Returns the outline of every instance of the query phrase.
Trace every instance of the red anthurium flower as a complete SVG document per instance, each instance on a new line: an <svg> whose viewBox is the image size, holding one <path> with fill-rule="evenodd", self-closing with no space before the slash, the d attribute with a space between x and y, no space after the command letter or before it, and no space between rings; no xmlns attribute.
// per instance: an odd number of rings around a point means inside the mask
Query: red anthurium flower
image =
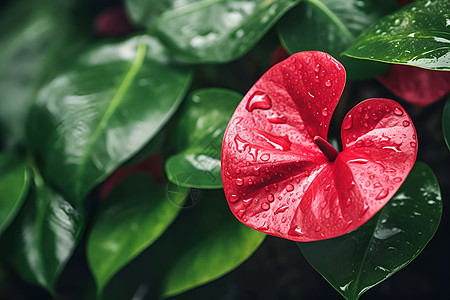
<svg viewBox="0 0 450 300"><path fill-rule="evenodd" d="M392 65L390 71L386 75L377 77L378 80L387 88L395 94L405 100L419 107L424 107L437 101L450 92L450 72L446 71L440 71L424 69L416 67L404 65Z"/></svg>
<svg viewBox="0 0 450 300"><path fill-rule="evenodd" d="M410 117L397 102L386 99L372 99L362 102L352 109L344 119L341 132L343 151L339 153L326 141L329 123L345 84L345 72L343 66L328 54L314 51L298 53L274 66L261 77L245 96L229 122L224 138L222 152L222 177L224 189L231 210L242 223L265 233L297 241L311 241L334 237L353 230L367 221L388 202L406 178L416 159L417 151L416 133Z"/></svg>

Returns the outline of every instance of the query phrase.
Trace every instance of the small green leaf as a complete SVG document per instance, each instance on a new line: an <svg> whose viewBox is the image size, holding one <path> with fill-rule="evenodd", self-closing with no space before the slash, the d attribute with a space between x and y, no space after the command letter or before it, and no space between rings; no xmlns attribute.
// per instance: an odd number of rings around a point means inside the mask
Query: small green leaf
<svg viewBox="0 0 450 300"><path fill-rule="evenodd" d="M28 138L45 179L63 193L74 206L78 207L87 193L121 164L137 152L156 135L172 115L180 103L190 83L191 75L188 69L170 64L170 59L165 50L156 39L149 36L139 36L113 44L102 44L81 56L73 68L57 77L41 89L28 121Z"/></svg>
<svg viewBox="0 0 450 300"><path fill-rule="evenodd" d="M450 149L450 97L449 97L444 107L443 111L443 115L442 120L443 126L444 138L448 148Z"/></svg>
<svg viewBox="0 0 450 300"><path fill-rule="evenodd" d="M30 176L29 171L25 164L12 153L0 153L0 236L15 217L22 205L28 193L30 184Z"/></svg>
<svg viewBox="0 0 450 300"><path fill-rule="evenodd" d="M36 186L17 217L2 237L1 244L9 246L1 249L5 261L12 265L15 270L22 278L31 283L40 285L46 288L50 293L54 293L54 287L60 274L81 238L81 234L84 229L84 217L59 195L44 185L39 178L35 177Z"/></svg>
<svg viewBox="0 0 450 300"><path fill-rule="evenodd" d="M337 58L346 67L348 79L360 79L369 78L383 73L387 71L388 65L373 62L361 61L340 55L355 39L363 30L383 16L397 9L398 7L394 0L377 1L371 0L352 1L344 0L306 0L301 4L286 15L280 22L278 26L278 30L280 38L285 47L291 54L301 51L321 51L326 52Z"/></svg>
<svg viewBox="0 0 450 300"><path fill-rule="evenodd" d="M358 38L343 54L357 58L399 64L404 64L428 69L443 70L450 70L450 25L449 20L450 2L447 0L417 0L394 13L384 18L364 31Z"/></svg>
<svg viewBox="0 0 450 300"><path fill-rule="evenodd" d="M239 102L243 96L238 93L224 89L210 88L212 89L204 89L193 92L183 107L180 115L176 123L175 142L180 153L170 157L165 165L166 172L170 181L176 184L187 187L204 188L222 188L220 163L223 134L230 119Z"/></svg>
<svg viewBox="0 0 450 300"><path fill-rule="evenodd" d="M417 162L404 183L395 195L382 210L363 226L345 235L332 239L308 243L297 243L303 254L313 267L338 291L347 299L357 299L366 291L394 274L416 258L433 236L440 222L442 211L441 195L438 182L430 168L425 163Z"/></svg>
<svg viewBox="0 0 450 300"><path fill-rule="evenodd" d="M179 3L172 0L171 7L155 20L150 30L158 36L185 61L196 63L217 62L228 62L241 56L251 49L277 21L284 14L302 0L257 0L249 1L227 0L186 0Z"/></svg>
<svg viewBox="0 0 450 300"><path fill-rule="evenodd" d="M191 201L198 204L186 210L167 232L155 245L154 249L149 249L154 254L164 255L159 266L165 270L163 279L162 292L165 297L175 295L215 279L231 271L248 258L258 247L262 242L266 235L245 226L235 219L229 210L222 190L205 190L203 194L194 194L198 199Z"/></svg>
<svg viewBox="0 0 450 300"><path fill-rule="evenodd" d="M125 0L125 6L129 16L131 18L132 22L136 24L145 26L149 24L157 17L170 7L170 2L174 1L160 0Z"/></svg>
<svg viewBox="0 0 450 300"><path fill-rule="evenodd" d="M188 189L178 190L178 193L170 193L166 186L161 187L148 176L135 174L126 178L118 185L104 202L95 220L87 242L87 256L89 264L97 283L99 294L115 273L156 240L166 229L176 217L188 193Z"/></svg>

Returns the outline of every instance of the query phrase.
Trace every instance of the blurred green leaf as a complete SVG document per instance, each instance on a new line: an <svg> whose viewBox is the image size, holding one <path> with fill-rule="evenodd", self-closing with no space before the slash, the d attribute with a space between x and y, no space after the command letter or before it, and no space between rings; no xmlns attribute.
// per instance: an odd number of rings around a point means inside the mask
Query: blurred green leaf
<svg viewBox="0 0 450 300"><path fill-rule="evenodd" d="M79 36L74 33L78 29L72 24L67 12L62 7L61 1L46 0L40 1L33 1L11 1L0 15L0 60L0 125L3 129L8 144L12 145L22 141L25 131L25 119L32 101L35 90L39 84L47 74L43 71L49 60L63 62L60 57L71 51L79 41Z"/></svg>
<svg viewBox="0 0 450 300"><path fill-rule="evenodd" d="M0 236L11 222L19 211L28 193L30 184L30 176L29 171L25 163L12 153L0 153Z"/></svg>
<svg viewBox="0 0 450 300"><path fill-rule="evenodd" d="M321 51L329 53L340 61L346 68L348 79L361 79L373 77L385 73L388 69L388 65L372 62L367 62L346 57L340 55L355 39L363 30L383 16L395 10L398 6L394 0L381 1L369 0L306 0L301 4L290 12L281 20L278 26L278 30L280 39L290 54L302 51Z"/></svg>
<svg viewBox="0 0 450 300"><path fill-rule="evenodd" d="M233 113L243 96L240 94L230 90L214 88L206 89L198 90L192 93L183 107L176 124L175 141L180 152L170 157L167 161L165 165L166 172L169 180L176 184L187 187L204 188L222 188L220 163L223 135L229 121Z"/></svg>
<svg viewBox="0 0 450 300"><path fill-rule="evenodd" d="M53 191L43 184L39 177L35 177L36 186L26 201L18 216L7 230L2 238L1 244L9 246L1 249L4 260L12 265L16 271L22 278L31 283L40 285L46 288L50 293L54 293L54 287L63 269L80 239L84 226L85 218L58 194Z"/></svg>
<svg viewBox="0 0 450 300"><path fill-rule="evenodd" d="M87 256L89 264L97 282L97 287L100 294L113 275L142 251L150 245L161 235L176 217L188 193L188 189L180 190L176 193L170 193L169 186L160 186L148 176L136 174L129 176L117 185L108 198L104 200L90 232L87 244Z"/></svg>
<svg viewBox="0 0 450 300"><path fill-rule="evenodd" d="M444 107L443 111L443 115L442 120L443 126L444 138L448 148L450 149L450 97L449 97Z"/></svg>
<svg viewBox="0 0 450 300"><path fill-rule="evenodd" d="M146 26L150 24L153 20L164 12L164 11L169 9L172 5L173 0L125 0L125 6L129 16L133 23L140 25Z"/></svg>
<svg viewBox="0 0 450 300"><path fill-rule="evenodd" d="M399 64L404 64L428 69L443 70L450 70L450 13L450 2L447 0L417 0L394 13L384 18L364 31L357 39L343 54L357 58Z"/></svg>
<svg viewBox="0 0 450 300"><path fill-rule="evenodd" d="M297 243L305 257L318 272L339 292L347 299L357 299L366 291L394 274L416 258L433 236L440 222L442 211L441 195L438 182L431 169L425 163L417 162L402 186L394 196L378 214L361 227L345 235L332 239L307 243Z"/></svg>
<svg viewBox="0 0 450 300"><path fill-rule="evenodd" d="M255 0L251 1L227 0L220 1L214 0L190 0L178 1L172 0L170 8L153 22L150 31L160 37L162 41L177 53L180 58L188 62L196 63L219 62L228 62L241 56L251 49L278 20L290 9L302 0Z"/></svg>
<svg viewBox="0 0 450 300"><path fill-rule="evenodd" d="M231 214L222 190L205 190L201 195L194 195L199 198L191 201L198 204L180 214L181 218L170 227L166 234L156 243L152 253L162 255L165 259L161 260L164 277L161 291L165 297L175 295L215 279L231 271L248 258L258 247L262 242L266 235L250 228L242 224Z"/></svg>
<svg viewBox="0 0 450 300"><path fill-rule="evenodd" d="M104 43L83 54L71 70L59 75L40 90L28 120L28 137L37 161L45 179L63 193L74 206L78 207L88 192L125 161L137 152L159 132L178 107L191 81L191 72L186 68L170 64L170 58L159 42L150 36L137 36L118 43Z"/></svg>

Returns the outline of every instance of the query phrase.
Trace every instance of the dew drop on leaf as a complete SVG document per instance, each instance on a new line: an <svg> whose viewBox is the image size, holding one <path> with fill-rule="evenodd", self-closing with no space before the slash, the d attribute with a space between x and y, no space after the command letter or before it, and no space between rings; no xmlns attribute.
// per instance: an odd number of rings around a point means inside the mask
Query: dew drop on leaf
<svg viewBox="0 0 450 300"><path fill-rule="evenodd" d="M247 103L246 108L249 112L251 112L255 109L261 109L266 110L271 108L272 106L271 100L268 95L262 92L258 91L256 92L255 92Z"/></svg>

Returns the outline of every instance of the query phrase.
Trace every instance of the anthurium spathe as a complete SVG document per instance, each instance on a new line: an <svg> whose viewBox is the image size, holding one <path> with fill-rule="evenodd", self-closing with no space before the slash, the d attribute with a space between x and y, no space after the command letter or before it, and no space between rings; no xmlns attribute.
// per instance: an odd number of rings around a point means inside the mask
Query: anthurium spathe
<svg viewBox="0 0 450 300"><path fill-rule="evenodd" d="M313 241L339 236L362 225L387 203L404 181L415 162L417 153L417 143L415 129L409 116L399 104L389 99L370 99L360 103L350 111L344 119L341 132L343 149L339 154L326 140L328 129L332 115L345 85L345 70L339 62L326 53L313 51L297 53L269 69L248 92L238 106L228 125L224 138L222 152L222 179L225 193L231 210L241 222L264 233L297 241Z"/></svg>

